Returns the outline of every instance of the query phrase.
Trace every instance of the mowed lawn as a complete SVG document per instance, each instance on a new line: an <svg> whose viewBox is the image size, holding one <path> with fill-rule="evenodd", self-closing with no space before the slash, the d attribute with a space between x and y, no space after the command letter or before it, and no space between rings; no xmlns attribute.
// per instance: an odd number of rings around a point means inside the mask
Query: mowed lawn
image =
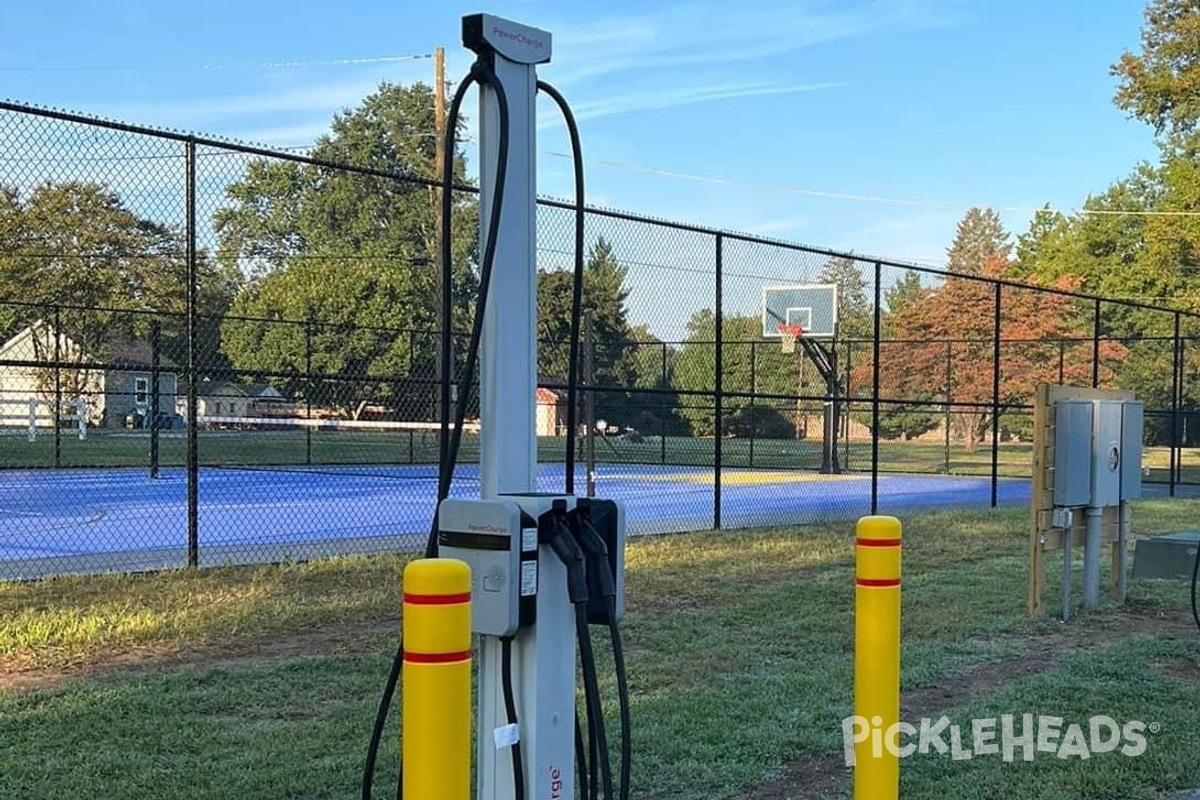
<svg viewBox="0 0 1200 800"><path fill-rule="evenodd" d="M397 635L402 559L380 558L59 580L0 586L0 798L120 800L328 799L357 797L366 742ZM853 529L843 525L641 538L629 544L625 637L633 699L634 797L644 800L699 800L844 797L850 780L841 758L841 720L852 711ZM1182 583L1131 582L1129 604L1060 622L1025 618L1026 514L1017 511L930 514L905 520L903 685L906 718L948 716L969 731L971 718L1030 713L1083 724L1097 714L1160 726L1139 758L1108 752L1082 761L1040 752L1032 763L1006 763L999 757L918 756L903 762L902 794L907 800L1159 798L1200 784L1200 635L1191 625ZM1185 530L1200 518L1200 501L1143 501L1134 508L1134 527L1140 535ZM392 797L398 747L394 718L384 745L376 797Z"/></svg>
<svg viewBox="0 0 1200 800"><path fill-rule="evenodd" d="M231 465L288 466L346 464L435 464L438 455L437 434L435 429L398 427L390 430L208 430L197 432L200 465ZM148 468L150 456L149 432L94 430L84 441L64 429L57 444L51 431L42 431L31 444L21 431L8 430L0 438L0 468L95 467ZM992 447L984 443L970 452L959 442L881 440L878 459L881 472L922 474L991 475ZM714 464L716 442L711 438L645 436L638 440L616 436L597 438L595 447L597 462L705 466ZM822 462L821 440L726 438L721 443L723 465L729 468L750 468L818 470ZM1030 477L1032 445L1004 442L997 449L997 473L1002 477ZM871 443L864 439L839 442L839 463L844 470L870 472L872 461ZM165 467L182 467L186 462L186 434L174 430L160 432L159 463ZM1143 463L1150 472L1148 480L1166 483L1169 479L1170 449L1152 446L1144 452ZM1200 483L1200 447L1180 450L1180 475L1182 482ZM539 437L538 454L542 462L563 462L565 437ZM479 436L468 433L462 441L460 459L465 463L478 460ZM582 444L577 455L583 460Z"/></svg>
<svg viewBox="0 0 1200 800"><path fill-rule="evenodd" d="M360 464L435 463L438 455L437 432L434 428L403 427L403 422L394 428L323 430L308 431L298 428L198 431L198 448L201 464L291 465L353 463ZM56 443L51 431L41 431L33 443L11 431L0 439L4 467L144 467L149 465L150 432L97 429L82 440L64 430ZM596 438L596 457L599 462L711 466L715 456L714 439L679 436L611 437ZM731 438L722 441L722 460L729 466L806 469L818 469L821 463L822 447L820 439L765 439ZM883 442L881 462L884 469L894 466L925 471L945 471L947 453L943 445L911 442ZM180 431L161 431L159 438L159 465L184 466L186 457L186 434ZM950 469L989 472L990 447L969 454L960 446L950 447ZM870 469L871 450L869 441L843 442L838 454L850 469ZM562 462L565 458L565 437L538 437L539 460ZM1001 463L1020 465L1028 461L1029 448L1004 446ZM478 459L479 436L469 433L463 438L460 451L462 460ZM577 454L582 459L583 444L580 438Z"/></svg>

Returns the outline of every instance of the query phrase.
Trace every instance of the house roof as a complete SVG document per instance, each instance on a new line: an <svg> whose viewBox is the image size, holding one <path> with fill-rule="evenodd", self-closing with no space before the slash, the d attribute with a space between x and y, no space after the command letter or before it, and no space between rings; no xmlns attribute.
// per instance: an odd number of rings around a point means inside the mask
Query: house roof
<svg viewBox="0 0 1200 800"><path fill-rule="evenodd" d="M113 334L102 339L100 354L84 354L89 358L119 369L148 369L152 368L153 352L150 342L132 339L122 334ZM46 331L45 340L49 341L53 338L50 332L51 324L44 320L39 320L18 332L0 347L0 353L19 348L25 342L33 338L35 331ZM179 365L160 351L159 358L159 367L166 370L178 369ZM71 331L64 331L61 336L73 346L79 336L72 336Z"/></svg>
<svg viewBox="0 0 1200 800"><path fill-rule="evenodd" d="M107 351L103 361L124 368L151 368L153 361L153 350L149 342L133 340L122 337L107 337L103 343L103 349ZM159 357L160 368L176 369L180 366L171 359L160 352Z"/></svg>
<svg viewBox="0 0 1200 800"><path fill-rule="evenodd" d="M205 378L199 381L196 385L197 394L202 395L209 395L237 393L238 395L249 396L245 387L229 381L215 380Z"/></svg>

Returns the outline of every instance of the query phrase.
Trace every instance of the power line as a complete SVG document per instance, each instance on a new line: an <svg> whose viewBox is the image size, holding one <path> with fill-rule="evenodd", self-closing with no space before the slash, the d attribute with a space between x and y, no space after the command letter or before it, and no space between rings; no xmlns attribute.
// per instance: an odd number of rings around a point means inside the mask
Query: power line
<svg viewBox="0 0 1200 800"><path fill-rule="evenodd" d="M846 201L896 205L944 210L962 210L964 205L938 201L833 192L807 188L729 179L693 174L602 159L589 159L584 163L630 172L677 180L769 192L791 194ZM1065 210L1045 206L1034 208L1014 206L995 207L996 211L1030 214L1041 212L1059 213L1070 215L1172 217L1200 217L1200 211L1142 210L1094 209L1080 208ZM543 154L559 158L569 159L572 155L556 151L542 150Z"/></svg>
<svg viewBox="0 0 1200 800"><path fill-rule="evenodd" d="M164 70L179 71L207 71L231 69L286 69L325 66L348 66L402 62L433 58L433 53L357 57L303 61L250 62L215 63L199 65L157 65L148 63L120 65L58 65L36 66L0 66L0 72L59 72L82 71L160 71Z"/></svg>

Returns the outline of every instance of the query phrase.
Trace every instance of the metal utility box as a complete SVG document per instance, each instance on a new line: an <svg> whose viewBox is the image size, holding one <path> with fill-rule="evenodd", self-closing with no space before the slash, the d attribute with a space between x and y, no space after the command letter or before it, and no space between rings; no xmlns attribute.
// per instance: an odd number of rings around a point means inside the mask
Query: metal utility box
<svg viewBox="0 0 1200 800"><path fill-rule="evenodd" d="M1095 401L1095 410L1093 415L1094 431L1092 447L1092 497L1089 505L1096 507L1114 506L1119 504L1121 497L1121 482L1123 401Z"/></svg>
<svg viewBox="0 0 1200 800"><path fill-rule="evenodd" d="M1120 496L1121 501L1140 499L1142 492L1142 452L1144 436L1144 406L1142 402L1128 401L1123 404L1123 422L1122 426Z"/></svg>
<svg viewBox="0 0 1200 800"><path fill-rule="evenodd" d="M1076 507L1088 505L1091 496L1092 454L1094 404L1090 401L1061 401L1055 405L1054 468L1054 505L1058 507Z"/></svg>
<svg viewBox="0 0 1200 800"><path fill-rule="evenodd" d="M1151 579L1190 580L1197 549L1200 545L1200 533L1189 532L1170 535L1146 537L1138 540L1135 546L1133 573L1133 579Z"/></svg>

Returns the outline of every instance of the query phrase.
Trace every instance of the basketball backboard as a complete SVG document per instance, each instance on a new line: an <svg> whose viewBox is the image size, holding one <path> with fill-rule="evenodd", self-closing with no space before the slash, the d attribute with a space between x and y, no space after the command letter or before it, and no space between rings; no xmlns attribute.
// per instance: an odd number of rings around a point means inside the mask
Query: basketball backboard
<svg viewBox="0 0 1200 800"><path fill-rule="evenodd" d="M810 339L832 339L836 337L838 293L838 284L795 284L763 287L762 295L762 321L764 338L781 338L780 325L800 325L803 330L803 336Z"/></svg>

